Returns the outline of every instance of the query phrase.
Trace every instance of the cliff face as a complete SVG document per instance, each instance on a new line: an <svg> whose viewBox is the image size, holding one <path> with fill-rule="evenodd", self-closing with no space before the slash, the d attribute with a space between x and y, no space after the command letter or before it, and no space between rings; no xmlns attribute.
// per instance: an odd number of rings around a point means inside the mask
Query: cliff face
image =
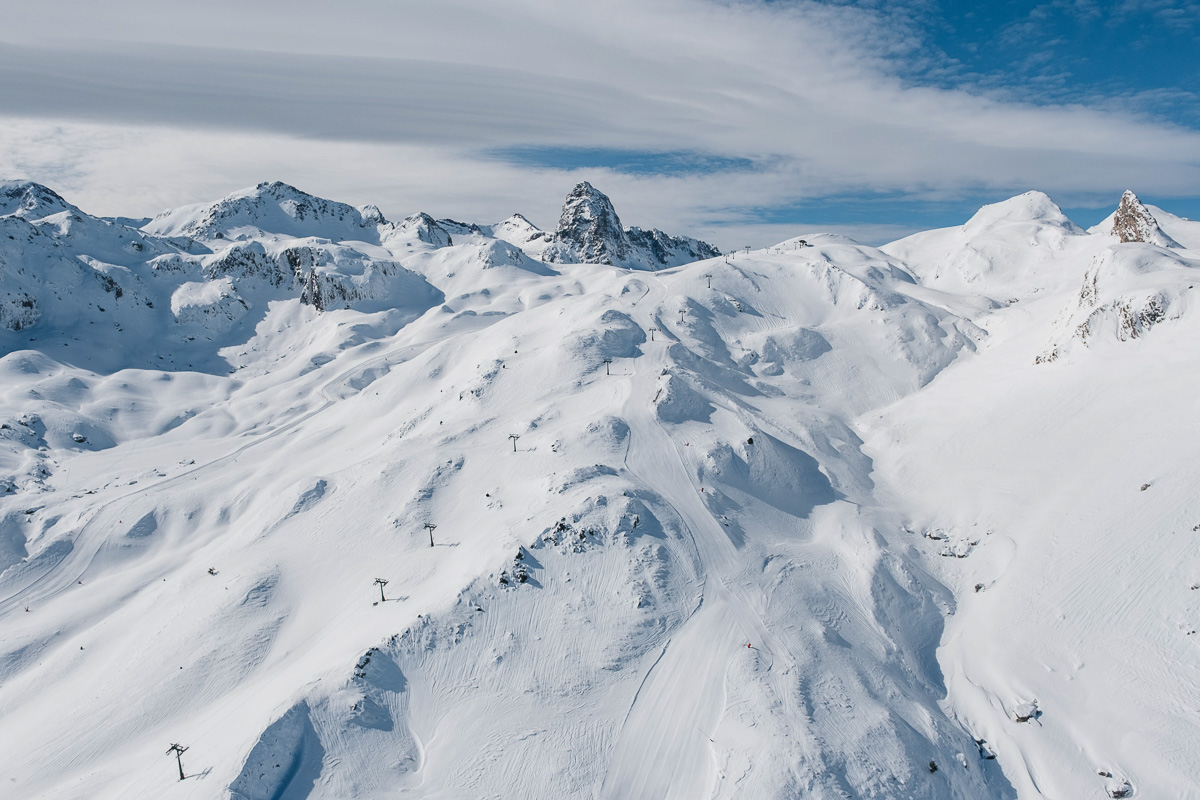
<svg viewBox="0 0 1200 800"><path fill-rule="evenodd" d="M1177 245L1161 229L1153 215L1140 201L1132 191L1126 190L1123 195L1114 217L1111 233L1119 238L1122 243L1141 242L1170 247Z"/></svg>
<svg viewBox="0 0 1200 800"><path fill-rule="evenodd" d="M560 246L552 249L549 260L561 262L598 263L623 265L631 259L631 249L629 239L609 198L586 181L577 184L565 200L553 240Z"/></svg>
<svg viewBox="0 0 1200 800"><path fill-rule="evenodd" d="M610 199L587 182L580 182L567 197L550 244L543 253L544 260L559 263L599 263L639 269L658 269L680 265L721 255L718 249L704 242L688 237L671 236L655 229L624 228Z"/></svg>

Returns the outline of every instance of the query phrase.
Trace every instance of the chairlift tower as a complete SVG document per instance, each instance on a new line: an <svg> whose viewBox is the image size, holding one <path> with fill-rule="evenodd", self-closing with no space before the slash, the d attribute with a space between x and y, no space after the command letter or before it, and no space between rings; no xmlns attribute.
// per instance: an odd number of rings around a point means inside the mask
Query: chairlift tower
<svg viewBox="0 0 1200 800"><path fill-rule="evenodd" d="M189 749L189 748L173 742L166 752L169 755L174 754L177 759L177 764L179 772L179 780L181 781L185 779L185 775L182 766L181 757L183 753Z"/></svg>

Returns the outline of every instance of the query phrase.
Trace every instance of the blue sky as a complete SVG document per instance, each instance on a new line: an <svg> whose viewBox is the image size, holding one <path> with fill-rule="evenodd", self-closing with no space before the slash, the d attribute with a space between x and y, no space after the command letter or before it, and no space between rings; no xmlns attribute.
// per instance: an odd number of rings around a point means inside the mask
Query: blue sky
<svg viewBox="0 0 1200 800"><path fill-rule="evenodd" d="M96 213L145 215L173 205L208 200L262 180L278 179L351 203L374 202L393 218L418 211L487 223L519 210L542 226L553 226L561 199L576 181L586 179L611 195L625 223L702 236L723 247L767 244L821 227L878 243L917 229L962 223L981 205L1032 189L1045 190L1081 224L1093 224L1110 211L1125 188L1175 213L1200 218L1200 2L1151 0L966 3L913 0L874 3L795 0L601 0L579 5L550 0L359 0L334 15L318 0L211 1L200 6L165 7L149 0L58 1L9 8L0 37L0 175L40 179Z"/></svg>
<svg viewBox="0 0 1200 800"><path fill-rule="evenodd" d="M990 3L926 0L882 2L827 2L829 6L849 7L904 35L890 43L895 52L887 67L910 85L961 89L1022 103L1050 106L1070 104L1133 111L1166 124L1194 130L1200 127L1200 4L1159 0L1101 3L1090 0L1013 0ZM924 199L893 192L832 193L813 200L756 207L748 210L759 221L776 224L804 221L854 226L883 220L900 226L929 227L956 225L982 204L1004 198L994 192L964 192L952 199ZM526 147L495 151L494 155L522 164L564 168L604 167L634 174L770 169L736 157L674 152L614 151L590 148ZM1165 206L1182 215L1200 219L1200 194L1157 194L1152 188L1142 199ZM1096 223L1110 211L1111 198L1094 197L1093 202L1063 206L1067 213L1085 226ZM772 0L776 5L789 6L788 0Z"/></svg>
<svg viewBox="0 0 1200 800"><path fill-rule="evenodd" d="M1200 4L1162 0L1102 3L1079 0L1068 2L1003 2L991 4L940 3L943 14L923 20L930 47L949 61L945 81L972 82L984 89L999 90L1037 101L1126 104L1183 125L1195 126L1200 120L1200 99L1195 92L1200 83L1200 27Z"/></svg>

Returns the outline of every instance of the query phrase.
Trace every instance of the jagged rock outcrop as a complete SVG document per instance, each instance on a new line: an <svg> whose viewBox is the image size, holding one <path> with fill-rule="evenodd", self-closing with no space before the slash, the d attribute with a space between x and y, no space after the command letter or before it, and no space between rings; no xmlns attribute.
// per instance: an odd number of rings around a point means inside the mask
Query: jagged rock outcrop
<svg viewBox="0 0 1200 800"><path fill-rule="evenodd" d="M1176 243L1162 231L1153 215L1140 201L1132 191L1126 190L1114 215L1111 233L1123 243L1142 242L1167 247L1178 247Z"/></svg>
<svg viewBox="0 0 1200 800"><path fill-rule="evenodd" d="M1085 275L1078 296L1063 310L1055 324L1055 339L1047 350L1035 357L1036 364L1053 362L1074 349L1091 347L1099 339L1126 343L1141 338L1157 325L1178 319L1186 313L1195 280L1195 263L1183 256L1150 252L1140 249L1110 247L1095 258Z"/></svg>
<svg viewBox="0 0 1200 800"><path fill-rule="evenodd" d="M0 294L0 328L16 331L20 331L33 325L38 319L40 315L38 310L36 298L23 291L10 292L6 291Z"/></svg>
<svg viewBox="0 0 1200 800"><path fill-rule="evenodd" d="M415 282L426 288L426 283L392 260L373 258L348 246L333 244L295 244L279 250L267 250L259 241L236 245L208 260L203 267L204 278L210 282L228 278L244 290L282 289L298 296L301 302L322 310L360 301L377 299L388 295L394 288L390 284L398 275L404 281Z"/></svg>
<svg viewBox="0 0 1200 800"><path fill-rule="evenodd" d="M446 218L437 220L437 224L445 230L451 235L468 236L480 235L484 232L481 227L474 223L470 223L460 222L456 220Z"/></svg>
<svg viewBox="0 0 1200 800"><path fill-rule="evenodd" d="M715 257L721 255L719 250L706 242L685 236L671 236L657 229L645 230L633 226L625 231L634 250L649 254L656 262L665 266L681 265Z"/></svg>
<svg viewBox="0 0 1200 800"><path fill-rule="evenodd" d="M721 255L718 249L704 242L688 237L673 237L655 229L624 228L609 198L586 181L576 185L566 199L556 228L542 254L543 261L559 263L598 263L638 269L658 269L680 265Z"/></svg>
<svg viewBox="0 0 1200 800"><path fill-rule="evenodd" d="M546 260L567 262L575 260L581 263L597 263L623 265L631 259L631 246L620 220L609 198L586 181L575 186L565 199L558 224L554 232L554 240L558 247L548 251Z"/></svg>

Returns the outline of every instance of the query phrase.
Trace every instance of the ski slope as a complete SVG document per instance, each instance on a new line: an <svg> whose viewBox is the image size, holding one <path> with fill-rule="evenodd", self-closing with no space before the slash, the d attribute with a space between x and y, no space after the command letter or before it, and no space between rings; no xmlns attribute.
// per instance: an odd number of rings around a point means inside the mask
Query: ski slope
<svg viewBox="0 0 1200 800"><path fill-rule="evenodd" d="M1037 192L985 208L963 227L917 235L879 249L827 234L661 270L539 261L547 239L514 224L472 225L416 215L400 223L272 183L159 216L140 230L86 215L48 190L5 184L12 200L0 284L12 309L0 338L0 747L5 795L21 798L664 798L801 797L1014 798L1200 797L1190 766L1199 762L1196 556L1195 291L1197 224L1148 208L1172 246L1081 230ZM165 750L185 744L183 782ZM603 250L604 229L579 234Z"/></svg>

